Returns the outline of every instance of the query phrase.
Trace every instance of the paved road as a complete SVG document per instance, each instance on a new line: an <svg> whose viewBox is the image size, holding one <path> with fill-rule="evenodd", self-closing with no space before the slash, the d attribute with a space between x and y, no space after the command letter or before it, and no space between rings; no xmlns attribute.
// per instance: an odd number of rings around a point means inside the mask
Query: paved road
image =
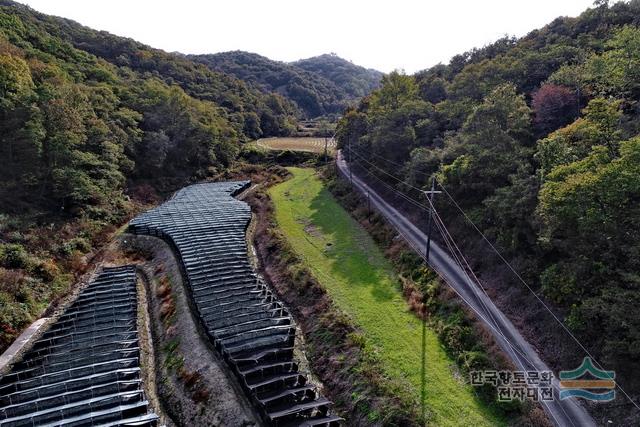
<svg viewBox="0 0 640 427"><path fill-rule="evenodd" d="M511 322L493 303L489 297L479 288L438 244L432 241L429 263L479 316L488 328L501 348L519 370L528 371L550 371L549 367L541 360L536 351L523 337ZM420 255L424 257L424 249L426 245L426 235L364 182L353 173L353 183L357 189L364 193L368 192L372 204L384 216ZM542 403L549 418L558 426L588 427L596 425L593 419L575 399L558 400ZM349 180L349 170L341 152L338 152L337 162L340 172ZM554 397L559 399L558 381L554 378Z"/></svg>

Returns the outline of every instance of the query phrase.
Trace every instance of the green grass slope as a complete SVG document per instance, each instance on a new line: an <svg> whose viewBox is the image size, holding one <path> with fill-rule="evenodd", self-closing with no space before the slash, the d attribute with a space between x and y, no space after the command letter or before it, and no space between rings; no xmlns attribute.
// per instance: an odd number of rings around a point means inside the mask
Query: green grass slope
<svg viewBox="0 0 640 427"><path fill-rule="evenodd" d="M363 228L337 203L311 169L291 168L293 178L271 189L270 194L275 205L277 222L294 249L306 262L318 280L327 290L340 309L350 315L365 334L368 347L379 355L389 376L406 380L415 391L416 401L420 399L421 390L422 344L422 324L416 316L409 312L391 265ZM430 424L441 426L488 426L503 425L504 421L476 399L472 388L464 383L456 374L455 365L441 346L434 331L426 330L426 402L430 412Z"/></svg>

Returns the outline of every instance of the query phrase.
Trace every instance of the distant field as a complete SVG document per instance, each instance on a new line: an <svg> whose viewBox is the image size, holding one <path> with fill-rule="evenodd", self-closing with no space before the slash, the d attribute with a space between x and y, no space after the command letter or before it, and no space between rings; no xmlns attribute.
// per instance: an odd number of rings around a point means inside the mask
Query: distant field
<svg viewBox="0 0 640 427"><path fill-rule="evenodd" d="M364 332L368 343L380 356L388 375L397 379L406 379L414 389L416 401L420 400L422 327L419 319L409 311L390 263L366 231L341 207L316 176L313 169L290 168L293 178L271 189L270 194L274 202L277 223L291 245L339 307L351 316ZM434 332L428 328L426 338L426 362L427 373L426 402L431 414L429 425L440 426L500 426L506 423L477 399L472 388L459 379L454 361L447 355Z"/></svg>
<svg viewBox="0 0 640 427"><path fill-rule="evenodd" d="M324 153L325 139L316 137L276 137L272 138L257 139L256 144L261 147L273 150L283 150L302 151L318 153ZM336 145L334 139L329 139L328 144L328 151L330 155L334 154Z"/></svg>

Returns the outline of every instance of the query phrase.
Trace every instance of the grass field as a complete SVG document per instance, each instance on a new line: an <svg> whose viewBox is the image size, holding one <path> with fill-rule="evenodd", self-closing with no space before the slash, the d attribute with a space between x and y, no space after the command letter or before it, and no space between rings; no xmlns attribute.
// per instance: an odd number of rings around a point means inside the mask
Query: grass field
<svg viewBox="0 0 640 427"><path fill-rule="evenodd" d="M272 138L265 138L257 140L256 144L260 147L273 150L283 150L302 151L318 153L324 153L325 142L325 138L309 137L274 137ZM328 140L328 152L331 156L335 151L335 140Z"/></svg>
<svg viewBox="0 0 640 427"><path fill-rule="evenodd" d="M270 193L275 205L277 223L295 250L305 261L318 280L326 289L339 307L351 316L367 337L367 345L376 350L389 376L408 380L415 390L416 400L420 401L421 385L421 368L422 322L409 311L398 287L397 279L390 264L363 228L338 204L311 169L291 168L293 178L271 189ZM476 399L471 387L463 383L457 376L454 363L441 347L434 332L426 329L426 402L430 412L430 424L440 426L486 426L505 425L504 421Z"/></svg>

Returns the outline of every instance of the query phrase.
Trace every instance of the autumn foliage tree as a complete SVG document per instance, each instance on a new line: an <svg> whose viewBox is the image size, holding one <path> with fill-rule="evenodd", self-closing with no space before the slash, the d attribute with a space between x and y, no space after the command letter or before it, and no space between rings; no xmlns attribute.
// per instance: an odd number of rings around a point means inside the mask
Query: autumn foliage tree
<svg viewBox="0 0 640 427"><path fill-rule="evenodd" d="M532 106L535 116L535 121L536 127L540 134L545 135L552 131L572 122L579 115L579 100L577 94L569 88L559 85L551 83L546 83L533 93L532 98Z"/></svg>

